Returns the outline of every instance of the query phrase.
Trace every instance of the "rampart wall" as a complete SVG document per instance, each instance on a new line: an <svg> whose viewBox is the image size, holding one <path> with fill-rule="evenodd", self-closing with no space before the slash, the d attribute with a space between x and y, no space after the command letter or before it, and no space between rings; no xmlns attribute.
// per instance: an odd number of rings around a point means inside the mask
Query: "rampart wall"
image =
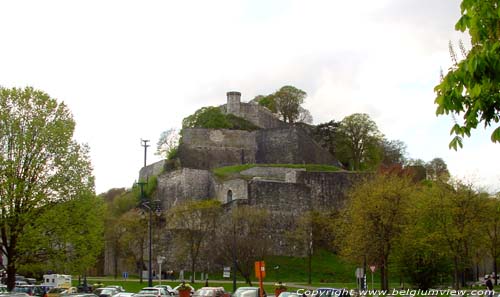
<svg viewBox="0 0 500 297"><path fill-rule="evenodd" d="M158 182L157 187L156 198L162 201L162 208L167 209L178 203L182 203L184 201L211 198L215 197L214 181L211 172L204 170L185 168L182 169L163 173L164 174L159 175L157 180Z"/></svg>
<svg viewBox="0 0 500 297"><path fill-rule="evenodd" d="M156 162L140 169L139 176L139 180L145 180L149 177L152 176L156 176L162 173L164 170L166 163L165 159L160 161Z"/></svg>
<svg viewBox="0 0 500 297"><path fill-rule="evenodd" d="M347 197L348 191L352 189L357 183L370 176L368 173L358 173L342 171L336 172L316 172L296 171L287 174L287 182L303 184L310 187L311 191L311 205L314 210L339 209L344 206Z"/></svg>
<svg viewBox="0 0 500 297"><path fill-rule="evenodd" d="M256 138L257 144L257 148L256 159L257 163L292 164L322 164L337 165L338 163L332 155L317 144L300 128L296 127L292 127L285 129L268 129L258 131Z"/></svg>
<svg viewBox="0 0 500 297"><path fill-rule="evenodd" d="M179 148L179 156L182 167L205 169L211 169L226 166L251 163L272 164L322 164L339 165L332 155L317 144L299 127L289 127L287 128L266 129L249 132L241 130L184 129L182 143Z"/></svg>
<svg viewBox="0 0 500 297"><path fill-rule="evenodd" d="M240 130L229 130L223 129L219 130L195 128L197 129L184 129L182 143L180 144L178 154L181 161L181 166L189 168L210 169L226 166L256 162L255 157L256 146L255 137L255 132L251 132Z"/></svg>

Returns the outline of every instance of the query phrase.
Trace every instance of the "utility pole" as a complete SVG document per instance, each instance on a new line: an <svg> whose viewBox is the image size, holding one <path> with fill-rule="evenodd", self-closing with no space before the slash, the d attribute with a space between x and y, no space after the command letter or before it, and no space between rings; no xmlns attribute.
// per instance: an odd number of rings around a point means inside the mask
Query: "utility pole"
<svg viewBox="0 0 500 297"><path fill-rule="evenodd" d="M144 167L146 167L147 150L147 149L150 145L146 144L151 140L145 140L141 139L141 146L145 147L144 148Z"/></svg>

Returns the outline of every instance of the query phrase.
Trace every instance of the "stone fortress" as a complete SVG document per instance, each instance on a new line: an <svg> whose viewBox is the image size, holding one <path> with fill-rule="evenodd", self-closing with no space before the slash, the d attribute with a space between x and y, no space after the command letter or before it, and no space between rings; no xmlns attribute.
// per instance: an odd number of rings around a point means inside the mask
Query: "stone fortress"
<svg viewBox="0 0 500 297"><path fill-rule="evenodd" d="M297 125L288 124L283 122L267 109L255 103L242 103L240 92L227 92L227 104L220 106L224 112L238 116L261 128L254 131L192 128L183 130L183 138L178 150L180 168L169 168L167 161L161 161L140 169L140 179L145 179L153 175L157 176L157 190L154 199L160 199L164 209L190 199L199 199L216 198L227 208L242 204L268 209L273 221L274 234L285 234L302 213L311 210L322 210L340 207L344 204L347 190L358 180L362 178L361 174L341 170L333 172L315 172L307 171L303 168L271 167L258 166L261 164L322 164L340 166L339 162L330 153L315 142L304 129ZM218 178L213 172L214 168L255 163L254 167L242 171L234 177ZM271 248L274 254L284 254L287 246L285 236L273 241L275 246Z"/></svg>

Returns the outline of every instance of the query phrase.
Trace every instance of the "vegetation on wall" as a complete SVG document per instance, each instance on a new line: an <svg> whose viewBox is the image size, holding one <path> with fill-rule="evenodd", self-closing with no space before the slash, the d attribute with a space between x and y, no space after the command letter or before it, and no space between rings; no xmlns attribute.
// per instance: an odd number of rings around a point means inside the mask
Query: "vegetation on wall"
<svg viewBox="0 0 500 297"><path fill-rule="evenodd" d="M227 166L216 168L213 171L216 177L224 179L237 175L242 171L255 167L273 167L286 168L305 169L306 171L317 172L333 172L338 171L341 169L333 165L312 164L244 164L240 165Z"/></svg>
<svg viewBox="0 0 500 297"><path fill-rule="evenodd" d="M244 130L251 131L260 129L259 127L248 121L244 119L231 114L226 114L222 111L220 107L208 106L210 107L204 107L198 110L193 114L183 119L182 124L182 128L196 128L217 129L221 129Z"/></svg>

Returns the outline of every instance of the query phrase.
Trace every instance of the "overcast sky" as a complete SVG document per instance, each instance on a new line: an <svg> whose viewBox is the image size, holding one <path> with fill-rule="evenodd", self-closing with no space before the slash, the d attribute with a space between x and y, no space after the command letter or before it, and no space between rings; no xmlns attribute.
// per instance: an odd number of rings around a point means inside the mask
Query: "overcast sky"
<svg viewBox="0 0 500 297"><path fill-rule="evenodd" d="M435 157L443 157L453 175L472 181L490 191L500 191L500 145L489 142L492 129L474 131L473 137L464 141L464 148L456 152L448 149L452 119L448 117L436 117L433 88L439 81L440 68L446 71L451 64L448 52L448 41L457 44L460 38L468 45L467 36L455 32L453 28L460 14L458 0L289 0L111 1L45 1L1 0L0 5L0 85L7 87L33 86L68 104L77 123L75 136L78 141L89 144L96 178L96 191L100 193L115 187L131 187L143 162L143 151L139 139L150 139L152 146L148 153L148 164L160 159L153 154L160 133L171 127L180 127L182 119L201 107L225 103L226 91L240 91L245 102L260 94L270 94L284 85L292 85L309 93L304 106L311 111L315 123L337 120L356 112L368 113L388 139L398 139L407 143L409 157L428 161Z"/></svg>

